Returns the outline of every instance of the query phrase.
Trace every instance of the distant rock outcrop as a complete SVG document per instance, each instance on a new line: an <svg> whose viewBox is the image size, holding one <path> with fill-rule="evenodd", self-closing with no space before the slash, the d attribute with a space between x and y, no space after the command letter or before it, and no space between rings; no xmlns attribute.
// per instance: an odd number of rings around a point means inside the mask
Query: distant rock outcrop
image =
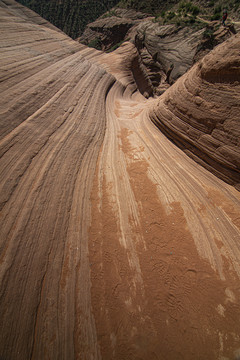
<svg viewBox="0 0 240 360"><path fill-rule="evenodd" d="M135 43L139 51L140 55L148 73L155 90L156 95L160 95L165 90L191 67L199 45L202 39L204 29L196 31L190 28L178 28L174 25L167 25L161 26L158 24L151 21L147 21L142 23L136 28ZM167 73L172 66L172 70L168 80L167 78Z"/></svg>
<svg viewBox="0 0 240 360"><path fill-rule="evenodd" d="M144 65L154 88L154 94L160 95L192 66L195 62L199 60L216 46L232 36L236 32L234 27L219 27L219 22L210 22L207 27L197 30L192 27L178 27L175 25L160 25L150 20L146 20L131 30L134 35L134 42L138 50Z"/></svg>
<svg viewBox="0 0 240 360"><path fill-rule="evenodd" d="M239 124L240 106L240 61L239 57L240 35L235 36L221 44L199 62L160 98L157 105L150 115L153 122L171 139L189 155L208 169L227 182L234 185L240 189L240 128Z"/></svg>
<svg viewBox="0 0 240 360"><path fill-rule="evenodd" d="M116 8L104 15L94 22L88 25L82 36L76 40L86 45L105 51L113 50L120 46L123 41L131 41L136 46L143 66L153 89L152 94L159 96L194 64L210 51L217 45L233 35L236 31L233 25L224 27L219 25L219 21L206 22L206 26L199 29L189 26L182 27L173 24L161 25L148 15L137 11Z"/></svg>
<svg viewBox="0 0 240 360"><path fill-rule="evenodd" d="M118 44L125 39L129 29L136 25L140 23L142 19L147 18L149 15L134 11L134 10L119 9L117 8L99 18L99 19L92 23L88 24L84 32L81 37L76 40L86 45L90 45L95 41L99 41L99 49L106 51L112 48L113 46Z"/></svg>

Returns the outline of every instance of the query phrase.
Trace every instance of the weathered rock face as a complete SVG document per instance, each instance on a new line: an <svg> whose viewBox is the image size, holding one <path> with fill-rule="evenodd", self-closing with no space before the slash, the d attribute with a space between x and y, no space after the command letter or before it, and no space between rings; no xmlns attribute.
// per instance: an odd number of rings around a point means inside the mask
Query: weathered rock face
<svg viewBox="0 0 240 360"><path fill-rule="evenodd" d="M201 41L204 30L195 31L189 28L180 29L173 25L160 26L152 21L147 21L141 23L134 29L136 33L134 42L139 51L141 59L154 89L154 94L161 95L163 92L192 66L194 57Z"/></svg>
<svg viewBox="0 0 240 360"><path fill-rule="evenodd" d="M171 76L173 80L175 80L187 71L192 66L194 57L198 46L202 38L203 29L196 31L190 28L178 28L174 25L170 25L160 26L150 21L138 25L137 30L136 43L140 49L143 48L147 50L153 60L158 64L160 68L166 72L170 65L173 64L174 66ZM145 66L148 66L147 61Z"/></svg>
<svg viewBox="0 0 240 360"><path fill-rule="evenodd" d="M236 32L235 28L223 27L218 28L219 22L210 23L208 26L209 30L201 29L197 31L189 27L181 28L174 25L169 25L161 26L151 21L145 21L132 29L132 32L136 34L134 41L150 79L154 88L154 93L158 95L162 94L165 90L181 76L198 60L208 53L213 47L229 38ZM208 30L212 38L206 37Z"/></svg>
<svg viewBox="0 0 240 360"><path fill-rule="evenodd" d="M215 21L206 23L207 28L197 29L187 26L183 28L175 25L160 25L159 23L153 22L153 18L148 18L147 15L132 10L116 9L106 17L102 17L93 23L89 24L81 38L77 39L82 43L88 45L95 46L102 50L107 50L118 45L123 41L129 40L133 42L138 50L141 61L153 89L152 94L160 95L192 66L195 62L199 60L220 43L232 36L237 31L233 26L219 27L219 22Z"/></svg>
<svg viewBox="0 0 240 360"><path fill-rule="evenodd" d="M99 41L99 48L103 50L108 50L113 46L124 40L130 28L137 24L144 18L148 17L148 15L132 10L119 9L115 9L105 17L101 17L93 23L87 25L86 29L81 37L76 40L86 45L91 44L92 41L97 40Z"/></svg>
<svg viewBox="0 0 240 360"><path fill-rule="evenodd" d="M219 21L211 21L213 22L209 22L203 34L203 37L198 47L196 54L194 58L194 63L201 59L204 56L210 52L214 47L228 39L233 35L239 32L240 28L240 23L231 24L227 26L219 26Z"/></svg>
<svg viewBox="0 0 240 360"><path fill-rule="evenodd" d="M124 42L117 50L109 54L104 53L96 58L98 63L100 63L109 72L115 76L117 80L127 87L130 88L132 93L136 92L140 92L146 99L153 95L154 89L144 66L137 50L133 43L129 42Z"/></svg>
<svg viewBox="0 0 240 360"><path fill-rule="evenodd" d="M226 181L234 185L240 189L240 146L240 128L239 124L240 108L240 62L239 57L240 35L236 35L219 46L205 57L180 79L160 99L151 116L154 123L169 137L188 154L200 163Z"/></svg>
<svg viewBox="0 0 240 360"><path fill-rule="evenodd" d="M0 359L13 360L76 360L181 359L196 360L196 353L199 359L236 359L239 354L240 314L240 241L240 192L222 181L190 159L153 124L148 115L181 144L190 144L192 153L199 160L203 154L222 161L219 171L226 169L234 170L234 161L238 161L236 148L239 126L236 120L239 113L239 37L203 60L179 80L159 99L145 99L139 92L151 91L151 84L134 43L126 42L110 54L81 45L38 18L31 12L27 13L12 0L0 0L0 74L1 78L0 123ZM198 147L199 154L192 151Z"/></svg>
<svg viewBox="0 0 240 360"><path fill-rule="evenodd" d="M79 40L83 44L90 44L95 41L99 41L98 45L102 50L106 50L110 48L121 41L128 39L134 43L138 50L141 61L149 78L155 94L159 95L164 91L179 77L183 74L191 67L199 45L201 41L204 30L196 31L188 28L182 29L178 28L174 25L159 26L159 24L153 23L152 20L145 19L141 20L138 13L118 9L115 11L121 15L121 17L113 16L98 20L88 26L83 35ZM171 72L171 76L167 79L167 72L173 63L173 68Z"/></svg>
<svg viewBox="0 0 240 360"><path fill-rule="evenodd" d="M133 26L134 22L130 20L126 19L120 19L114 16L106 20L104 19L100 19L91 24L87 26L87 28L84 33L80 38L80 42L86 45L91 44L96 38L100 43L99 47L103 50L107 50L113 46L121 41L125 36L129 29Z"/></svg>

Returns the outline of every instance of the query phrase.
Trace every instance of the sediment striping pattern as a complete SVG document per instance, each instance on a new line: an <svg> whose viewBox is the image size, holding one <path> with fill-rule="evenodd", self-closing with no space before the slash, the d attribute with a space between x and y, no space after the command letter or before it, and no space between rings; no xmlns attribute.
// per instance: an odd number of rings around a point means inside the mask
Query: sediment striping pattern
<svg viewBox="0 0 240 360"><path fill-rule="evenodd" d="M203 109L210 122L214 113L222 109L220 91L229 99L229 113L237 111L234 101L239 95L237 83L216 82L213 63L214 53L180 80L159 99L145 99L135 85L146 87L148 82L132 44L127 43L111 54L105 54L78 44L31 12L11 0L0 1L1 59L0 144L0 358L24 360L37 359L171 359L237 359L239 355L240 327L240 297L239 288L240 266L240 194L234 187L221 180L190 158L170 141L153 123L153 119L164 133L171 133L165 113L174 113L173 106L178 97L189 112L185 118L192 118L183 93L192 94L200 88L200 103L206 96L219 103L219 110ZM238 130L233 116L233 126L228 138L232 145ZM225 49L235 47L235 40L227 42ZM229 87L234 90L234 100L229 97ZM178 119L183 116L178 104ZM228 167L236 172L234 165Z"/></svg>
<svg viewBox="0 0 240 360"><path fill-rule="evenodd" d="M161 97L157 105L152 112L152 119L159 128L189 155L193 158L225 181L239 188L240 180L240 129L239 125L240 107L240 63L239 56L240 36L236 35L214 49L210 54L206 56L199 62L186 74L167 92Z"/></svg>

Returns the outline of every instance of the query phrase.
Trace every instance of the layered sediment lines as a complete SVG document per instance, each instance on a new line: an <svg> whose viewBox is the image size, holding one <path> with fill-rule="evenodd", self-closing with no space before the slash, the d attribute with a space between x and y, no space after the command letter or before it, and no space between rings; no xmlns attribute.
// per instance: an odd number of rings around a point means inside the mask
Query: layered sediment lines
<svg viewBox="0 0 240 360"><path fill-rule="evenodd" d="M112 76L83 58L79 52L80 46L63 34L29 22L18 16L17 10L1 8L1 101L0 105L1 121L0 129L1 136L0 149L1 157L0 188L1 228L1 256L0 357L6 359L48 359L65 358L65 359L98 357L97 341L94 322L91 312L90 283L87 236L90 214L90 206L89 197L99 149L103 139L105 126L105 97L113 81Z"/></svg>
<svg viewBox="0 0 240 360"><path fill-rule="evenodd" d="M188 154L208 169L224 180L240 189L240 128L239 124L240 108L240 63L239 56L240 36L237 35L232 39L227 40L199 62L184 76L165 94L161 98L151 113L151 117L154 123L169 137Z"/></svg>
<svg viewBox="0 0 240 360"><path fill-rule="evenodd" d="M137 57L136 49L129 42L112 54L103 54L79 44L39 20L35 22L33 13L28 13L29 21L15 1L0 1L1 59L0 146L0 358L24 360L37 359L160 359L237 359L239 355L240 329L240 294L239 286L240 268L240 194L234 187L219 179L190 158L176 146L153 124L152 119L168 135L165 112L173 113L173 103L178 95L184 107L183 87L197 90L200 82L209 88L208 104L218 101L221 109L219 90L226 94L233 105L238 95L238 83L215 82L218 72L209 72L211 57L175 84L162 99L145 99L137 89L137 85L146 88L148 83ZM233 128L225 131L230 142L238 131L235 122ZM227 87L235 88L234 97L230 99ZM215 112L205 109L210 120ZM235 48L234 40L226 46ZM218 100L214 101L214 90ZM235 69L235 59L231 66Z"/></svg>

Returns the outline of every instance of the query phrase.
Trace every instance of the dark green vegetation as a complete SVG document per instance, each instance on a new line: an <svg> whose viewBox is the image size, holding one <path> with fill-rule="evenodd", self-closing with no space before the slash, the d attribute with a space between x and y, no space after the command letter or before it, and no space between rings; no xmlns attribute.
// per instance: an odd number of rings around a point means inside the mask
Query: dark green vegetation
<svg viewBox="0 0 240 360"><path fill-rule="evenodd" d="M123 40L118 43L112 46L107 52L111 52L115 50L123 44L124 40Z"/></svg>
<svg viewBox="0 0 240 360"><path fill-rule="evenodd" d="M119 4L119 6L123 7L136 9L136 10L153 14L157 11L161 9L163 10L170 9L171 7L179 2L179 0L130 0L121 0Z"/></svg>
<svg viewBox="0 0 240 360"><path fill-rule="evenodd" d="M87 24L96 20L100 16L108 11L117 4L119 0L54 0L16 0L20 3L28 7L36 12L44 18L62 30L67 34L73 38L80 36Z"/></svg>
<svg viewBox="0 0 240 360"><path fill-rule="evenodd" d="M178 13L184 15L189 13L193 15L194 16L198 15L200 11L199 7L195 5L191 2L187 2L181 1L178 8Z"/></svg>
<svg viewBox="0 0 240 360"><path fill-rule="evenodd" d="M169 24L175 24L182 27L189 26L193 27L197 29L206 27L206 22L216 20L221 21L224 10L227 10L229 14L229 18L240 19L240 0L225 1L221 0L200 0L196 1L186 0L181 0L170 8L160 11L155 11L155 18L154 22L158 22L160 25Z"/></svg>
<svg viewBox="0 0 240 360"><path fill-rule="evenodd" d="M201 12L200 8L189 1L182 1L177 5L179 6L173 10L175 11L161 12L160 17L157 14L156 18L159 22L165 24L174 23L178 26L192 26L193 24L200 27L202 26L202 22L197 19L196 16Z"/></svg>
<svg viewBox="0 0 240 360"><path fill-rule="evenodd" d="M205 23L196 16L201 13L201 9L196 5L190 1L180 1L178 4L171 8L171 10L167 11L161 11L160 13L156 13L154 22L159 22L160 25L169 24L174 24L181 27L190 26L197 28L200 28L205 27Z"/></svg>
<svg viewBox="0 0 240 360"><path fill-rule="evenodd" d="M190 23L194 23L198 15L204 16L208 20L217 20L221 19L223 10L226 9L230 14L234 14L239 20L240 16L240 0L172 0L147 0L149 1L141 0L122 0L119 2L119 6L129 8L133 8L140 11L145 12L152 14L157 18L161 16L165 20L165 24L171 22L175 23L181 21L176 17L180 18L187 17L191 17ZM183 23L180 25L184 25Z"/></svg>
<svg viewBox="0 0 240 360"><path fill-rule="evenodd" d="M211 8L216 6L220 6L225 8L229 10L233 8L235 12L239 8L240 0L199 0L169 0L147 0L149 1L143 0L121 0L118 6L129 8L133 8L145 12L153 13L161 9L165 11L165 10L169 10L177 4L181 8L191 12L194 16L198 14L198 7L207 9L208 7L211 13L212 12Z"/></svg>
<svg viewBox="0 0 240 360"><path fill-rule="evenodd" d="M73 38L80 36L88 23L95 21L98 17L104 14L104 17L110 17L115 15L114 6L126 8L131 8L143 12L151 14L155 16L155 21L161 24L167 24L172 23L178 26L184 26L203 27L204 25L198 17L207 20L221 20L223 8L236 18L240 19L240 0L194 0L146 0L69 0L16 0L20 3L32 9ZM99 45L95 40L94 47L99 48Z"/></svg>
<svg viewBox="0 0 240 360"><path fill-rule="evenodd" d="M89 42L88 46L94 48L98 50L101 50L102 46L101 48L101 41L97 36L96 38Z"/></svg>

